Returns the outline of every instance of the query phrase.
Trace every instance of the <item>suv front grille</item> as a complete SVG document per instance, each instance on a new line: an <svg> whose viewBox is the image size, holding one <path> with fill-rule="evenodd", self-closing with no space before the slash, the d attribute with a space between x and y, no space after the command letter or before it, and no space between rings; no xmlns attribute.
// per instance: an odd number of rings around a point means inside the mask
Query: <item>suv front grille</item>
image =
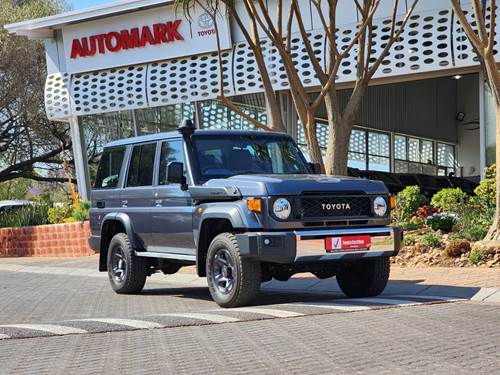
<svg viewBox="0 0 500 375"><path fill-rule="evenodd" d="M365 195L358 195L356 196L350 195L348 196L314 196L298 198L296 201L296 210L295 214L297 219L304 220L304 219L309 220L320 218L341 218L364 217L372 216L371 201L369 197Z"/></svg>

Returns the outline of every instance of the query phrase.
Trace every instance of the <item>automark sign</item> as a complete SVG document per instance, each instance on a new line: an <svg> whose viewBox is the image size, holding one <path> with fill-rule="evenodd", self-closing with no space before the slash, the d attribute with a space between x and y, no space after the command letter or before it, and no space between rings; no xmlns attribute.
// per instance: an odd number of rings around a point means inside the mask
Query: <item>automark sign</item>
<svg viewBox="0 0 500 375"><path fill-rule="evenodd" d="M194 10L188 20L181 12L176 12L172 5L152 9L74 25L62 29L67 69L69 73L85 72L154 61L212 52L217 50L217 43L215 27L212 16L200 8ZM224 16L225 12L222 8L217 18L221 44L222 49L231 48L231 42L228 19Z"/></svg>

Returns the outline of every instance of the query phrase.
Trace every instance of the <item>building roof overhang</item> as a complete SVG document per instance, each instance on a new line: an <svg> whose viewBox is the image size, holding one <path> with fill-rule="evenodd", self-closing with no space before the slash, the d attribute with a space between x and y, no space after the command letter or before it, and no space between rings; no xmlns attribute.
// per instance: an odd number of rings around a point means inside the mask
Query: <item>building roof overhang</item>
<svg viewBox="0 0 500 375"><path fill-rule="evenodd" d="M77 10L37 19L24 21L3 26L8 32L28 37L32 39L49 39L54 37L54 31L67 25L84 22L97 19L160 6L173 4L175 0L123 0L115 2L85 9Z"/></svg>

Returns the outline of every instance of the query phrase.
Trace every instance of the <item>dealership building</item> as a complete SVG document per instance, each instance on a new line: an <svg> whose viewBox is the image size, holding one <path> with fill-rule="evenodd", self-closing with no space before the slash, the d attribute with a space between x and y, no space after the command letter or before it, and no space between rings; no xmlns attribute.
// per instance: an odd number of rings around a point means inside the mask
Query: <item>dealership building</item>
<svg viewBox="0 0 500 375"><path fill-rule="evenodd" d="M251 123L219 102L222 73L225 94L249 116L265 122L267 118L263 90L256 62L239 28L223 9L218 14L217 23L223 60L221 73L217 49L217 39L213 17L197 6L188 19L170 1L132 0L6 25L7 31L45 42L48 72L45 90L45 105L48 118L70 124L79 190L82 198L88 199L91 179L84 150L91 141L100 146L111 140L175 129L184 118L192 118L200 129L254 129ZM363 101L349 145L349 167L399 173L419 173L433 175L480 176L484 167L495 160L495 119L494 102L484 82L477 59L447 0L421 0L403 33L379 68ZM288 131L305 150L304 136L288 90L287 76L277 51L266 47L266 61L274 87L279 92ZM317 57L324 64L327 44L317 12L309 0L301 0L301 7L305 23ZM339 47L347 45L355 35L358 16L353 1L341 1L337 10ZM300 38L295 29L292 44L293 56L301 78L312 94L320 88ZM374 20L375 33L372 48L379 53L389 32L393 1L383 0ZM352 52L340 69L338 79L340 104L347 102L355 77L355 56ZM319 108L316 116L318 136L322 147L326 147L328 132L325 108ZM398 16L402 20L410 2L400 1ZM462 6L471 17L471 3L463 0ZM270 12L275 13L275 0L267 0ZM264 45L269 45L262 32Z"/></svg>

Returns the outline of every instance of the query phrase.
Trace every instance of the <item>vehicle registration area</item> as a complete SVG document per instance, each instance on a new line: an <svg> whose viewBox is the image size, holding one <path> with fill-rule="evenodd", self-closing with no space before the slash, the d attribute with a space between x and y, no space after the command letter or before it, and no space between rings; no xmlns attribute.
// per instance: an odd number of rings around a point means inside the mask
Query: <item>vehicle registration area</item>
<svg viewBox="0 0 500 375"><path fill-rule="evenodd" d="M396 243L394 228L388 227L378 229L370 228L365 231L361 229L355 232L351 230L319 231L298 231L295 233L297 246L296 251L296 261L304 261L318 259L331 260L341 258L347 255L362 256L370 257L371 256L390 255L394 252Z"/></svg>

